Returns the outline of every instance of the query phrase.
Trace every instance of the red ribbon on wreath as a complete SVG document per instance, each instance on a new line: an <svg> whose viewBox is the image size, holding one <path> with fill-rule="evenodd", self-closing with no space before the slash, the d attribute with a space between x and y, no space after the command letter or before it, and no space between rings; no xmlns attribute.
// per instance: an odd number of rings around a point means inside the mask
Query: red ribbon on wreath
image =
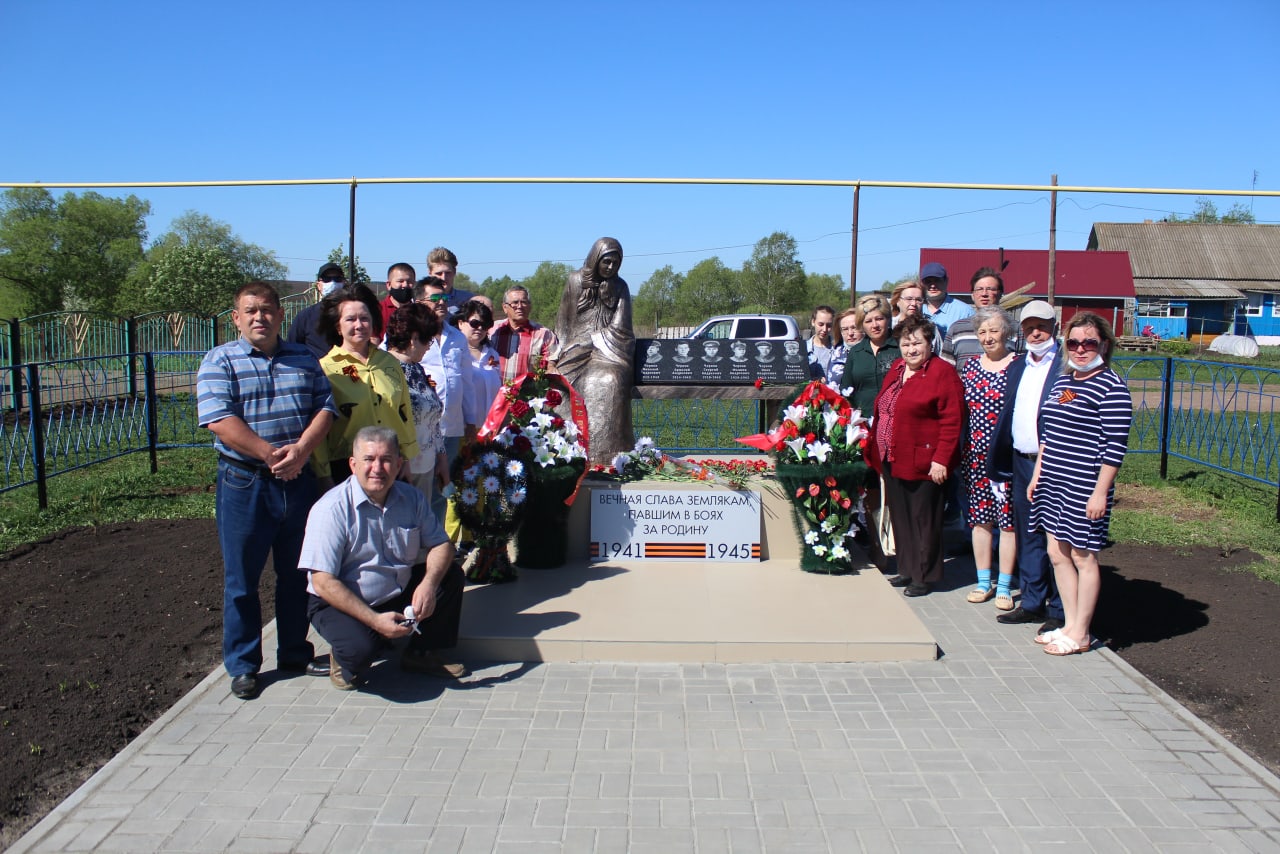
<svg viewBox="0 0 1280 854"><path fill-rule="evenodd" d="M518 396L526 381L531 381L536 378L531 371L518 376L506 387L511 393L501 393L496 396L485 420L477 435L477 440L484 441L491 439L501 431L514 405L518 403L528 404ZM561 374L547 373L544 377L553 388L557 386L569 397L570 417L579 430L579 440L584 448L589 448L589 427L585 400ZM563 503L568 506L573 504L588 467L584 466L573 492Z"/></svg>

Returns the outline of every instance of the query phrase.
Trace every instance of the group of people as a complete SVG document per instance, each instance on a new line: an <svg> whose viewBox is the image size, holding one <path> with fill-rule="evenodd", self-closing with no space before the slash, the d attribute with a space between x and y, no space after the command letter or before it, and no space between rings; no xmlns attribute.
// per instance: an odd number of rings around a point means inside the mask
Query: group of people
<svg viewBox="0 0 1280 854"><path fill-rule="evenodd" d="M232 318L240 337L207 352L197 377L199 423L211 430L219 457L216 510L224 568L224 662L235 697L257 697L263 660L259 584L269 552L276 572L277 669L328 677L336 688L351 690L388 642L408 637L401 659L404 669L460 679L467 671L440 652L456 645L464 579L454 555L462 526L447 511L445 494L451 463L474 436L503 385L543 358L555 359L558 341L553 331L531 321L528 290L515 286L503 295L504 320L496 324L490 300L453 287L458 261L448 249L436 248L427 257L429 274L419 279L411 264L397 263L387 271L387 297L380 302L367 286L347 283L343 268L329 262L319 269L315 286L320 301L297 315L284 338L280 295L266 282L249 282L235 293ZM329 658L317 658L307 636L312 625L331 646Z"/></svg>
<svg viewBox="0 0 1280 854"><path fill-rule="evenodd" d="M872 419L865 458L881 478L868 487L868 508L879 507L881 488L893 531L898 574L889 581L910 597L927 595L942 578L944 510L949 501L963 508L963 522L970 528L978 579L967 600L978 604L994 599L1002 624L1040 624L1035 639L1049 654L1070 655L1091 648L1090 626L1100 589L1098 553L1106 541L1116 476L1127 449L1133 404L1125 382L1109 367L1117 342L1109 322L1093 312L1076 312L1060 331L1053 306L1035 299L1021 308L1017 323L999 304L1005 288L998 270L979 268L970 279L972 306L949 295L947 271L937 262L922 267L919 278L899 284L890 295L868 294L839 316L827 305L814 309L809 349L812 374L846 391L854 406ZM876 538L868 544L877 565L888 566ZM1015 575L1022 600L1014 606Z"/></svg>

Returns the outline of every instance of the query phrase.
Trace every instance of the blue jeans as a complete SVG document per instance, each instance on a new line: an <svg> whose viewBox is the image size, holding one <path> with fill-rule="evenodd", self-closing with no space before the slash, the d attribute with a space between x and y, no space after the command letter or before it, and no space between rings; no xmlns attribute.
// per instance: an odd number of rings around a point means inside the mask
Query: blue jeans
<svg viewBox="0 0 1280 854"><path fill-rule="evenodd" d="M1031 503L1026 496L1027 487L1034 472L1035 461L1021 456L1015 452L1013 456L1012 499L1011 504L1017 549L1016 563L1021 593L1020 607L1024 610L1063 620L1064 613L1054 580L1052 566L1047 553L1047 538L1043 531L1029 529Z"/></svg>
<svg viewBox="0 0 1280 854"><path fill-rule="evenodd" d="M318 496L315 479L307 466L294 481L280 481L265 471L247 471L220 460L216 496L216 514L224 567L224 611L223 653L224 667L231 677L258 672L262 663L261 635L262 623L258 586L270 551L276 576L277 662L282 665L304 665L314 657L314 648L308 640L306 573L297 569L308 513Z"/></svg>

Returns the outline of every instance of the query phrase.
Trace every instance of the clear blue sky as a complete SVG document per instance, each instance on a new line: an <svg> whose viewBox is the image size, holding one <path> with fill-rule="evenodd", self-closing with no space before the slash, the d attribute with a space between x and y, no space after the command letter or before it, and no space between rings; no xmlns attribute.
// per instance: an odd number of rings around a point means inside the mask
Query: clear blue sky
<svg viewBox="0 0 1280 854"><path fill-rule="evenodd" d="M1257 169L1259 190L1280 189L1279 5L1273 1L1059 3L696 3L121 3L0 0L7 126L0 138L0 181L123 181L430 176L734 177L1028 183L1110 186L1248 189ZM356 251L376 280L402 258L419 266L435 244L452 247L470 277L529 275L542 259L580 264L597 236L620 238L627 255L622 271L634 289L664 263L680 271L713 254L738 267L756 240L778 229L794 235L808 271L848 275L852 190L796 187L464 186L361 187ZM921 246L1046 248L1049 212L1048 194L863 189L858 289L913 271ZM228 222L241 237L276 251L297 279L310 279L329 249L347 240L348 188L148 189L133 191L152 201L151 237L189 208ZM1060 195L1057 246L1083 250L1093 221L1136 221L1194 209L1194 197ZM1257 220L1280 223L1280 199L1257 199Z"/></svg>

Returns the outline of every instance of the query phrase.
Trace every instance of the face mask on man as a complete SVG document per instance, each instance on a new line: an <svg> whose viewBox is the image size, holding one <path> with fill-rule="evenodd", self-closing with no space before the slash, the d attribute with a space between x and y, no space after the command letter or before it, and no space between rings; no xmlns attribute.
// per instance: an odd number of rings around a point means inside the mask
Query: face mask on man
<svg viewBox="0 0 1280 854"><path fill-rule="evenodd" d="M1050 338L1043 342L1034 344L1027 343L1027 350L1031 353L1038 357L1042 357L1051 351L1055 345L1054 339Z"/></svg>
<svg viewBox="0 0 1280 854"><path fill-rule="evenodd" d="M323 296L329 296L341 289L345 283L340 280L335 280L331 281L321 281L321 291Z"/></svg>
<svg viewBox="0 0 1280 854"><path fill-rule="evenodd" d="M413 287L398 287L389 289L389 293L396 302L402 304L406 304L412 301L413 297Z"/></svg>

